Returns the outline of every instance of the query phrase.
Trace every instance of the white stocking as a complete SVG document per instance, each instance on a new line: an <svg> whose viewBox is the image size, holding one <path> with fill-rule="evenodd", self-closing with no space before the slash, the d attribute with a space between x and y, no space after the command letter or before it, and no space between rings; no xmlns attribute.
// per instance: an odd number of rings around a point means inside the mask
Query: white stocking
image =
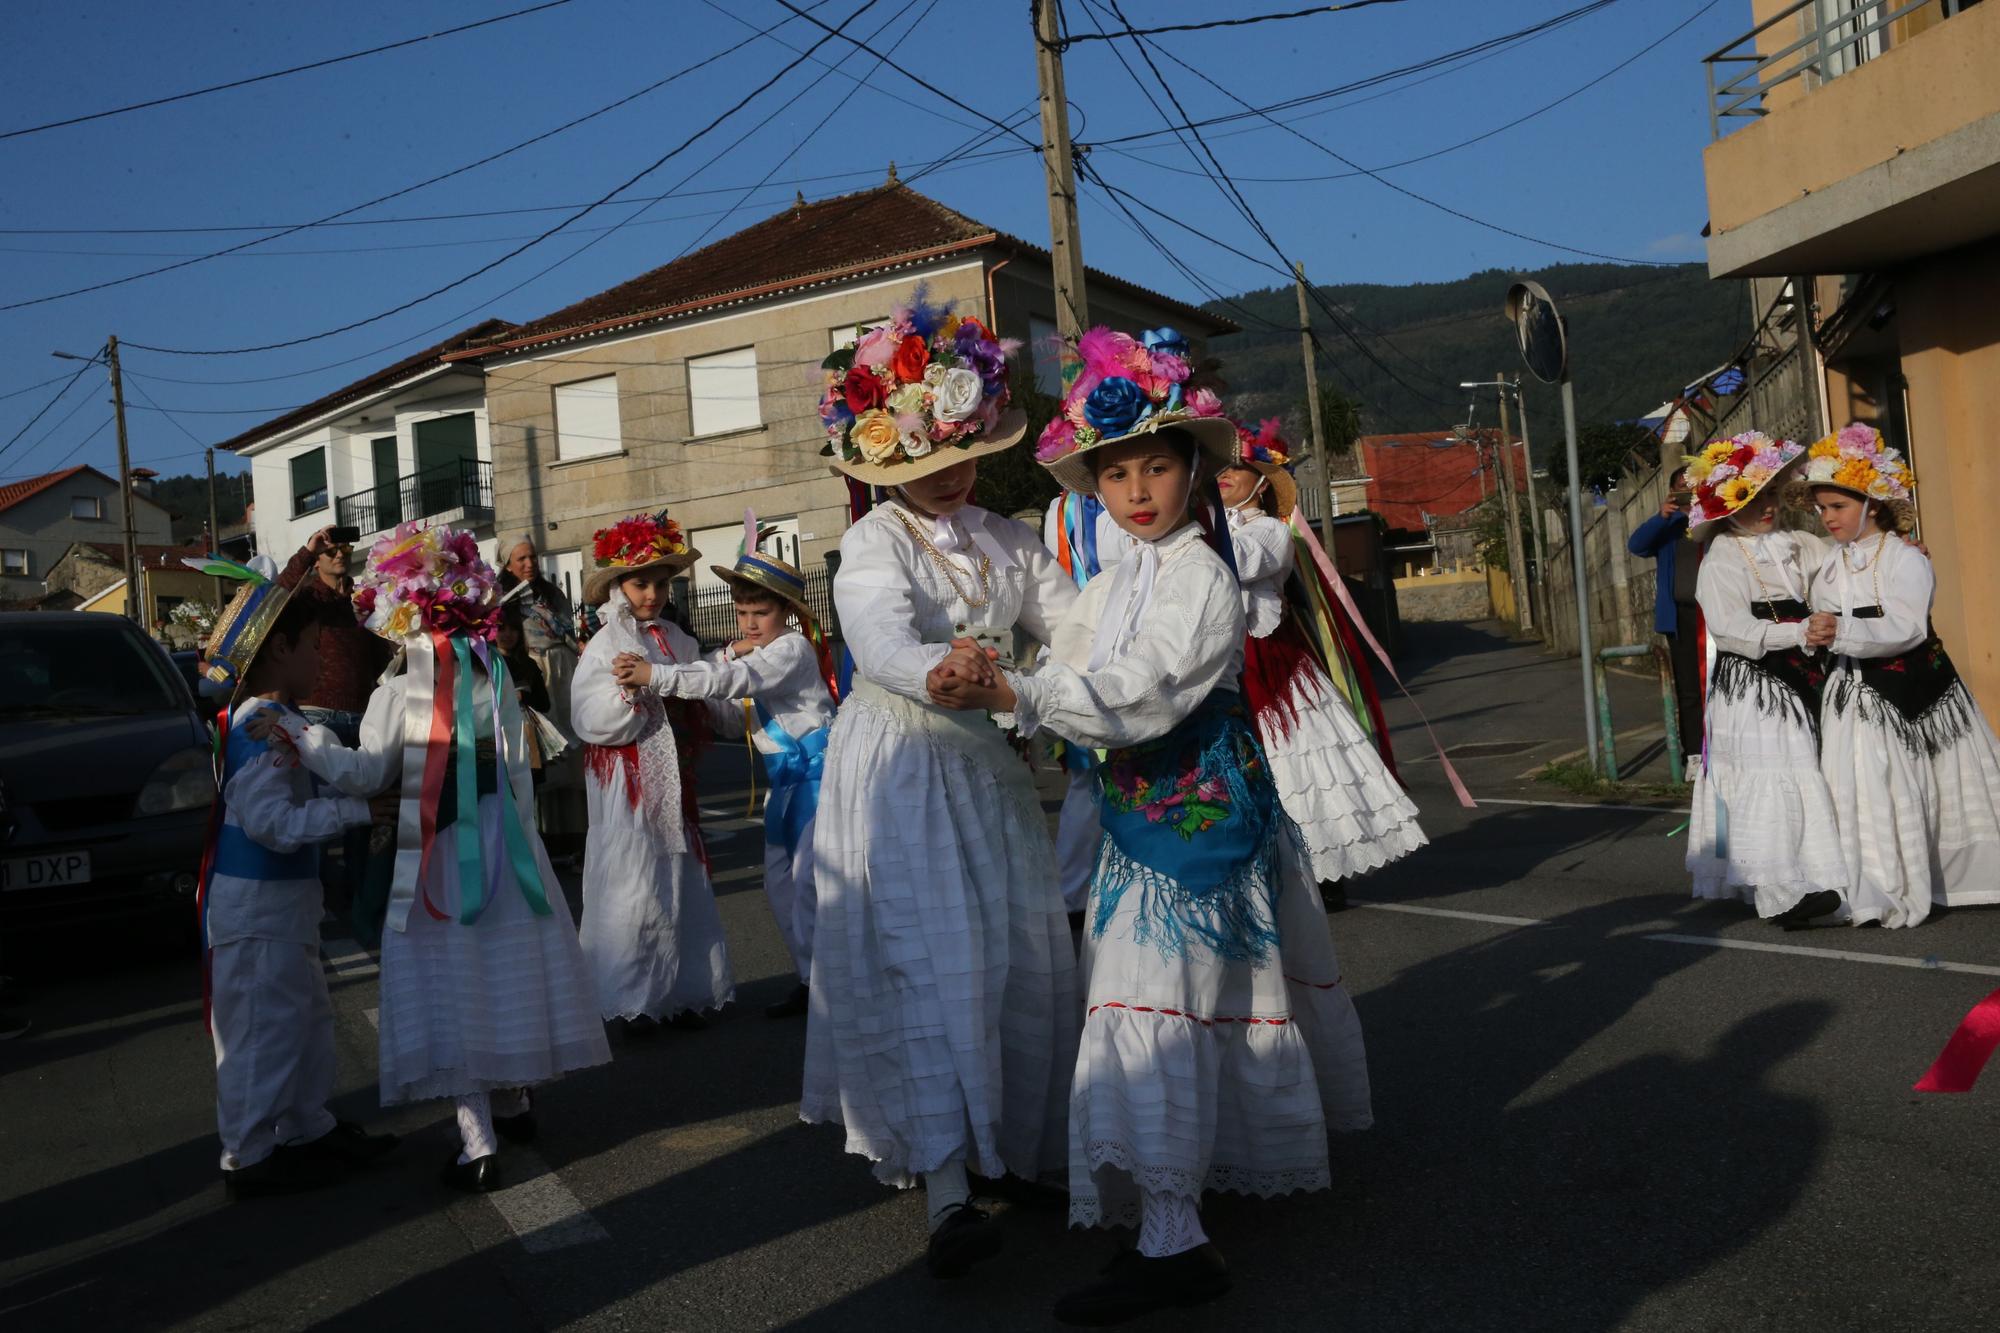
<svg viewBox="0 0 2000 1333"><path fill-rule="evenodd" d="M483 1091L456 1098L456 1115L463 1146L458 1160L462 1164L487 1156L495 1155L498 1150L489 1095Z"/></svg>
<svg viewBox="0 0 2000 1333"><path fill-rule="evenodd" d="M1208 1238L1201 1225L1196 1199L1190 1196L1146 1189L1142 1194L1142 1215L1138 1251L1147 1258L1162 1258L1194 1249L1207 1242Z"/></svg>
<svg viewBox="0 0 2000 1333"><path fill-rule="evenodd" d="M954 1160L923 1176L927 1196L928 1226L933 1233L952 1208L969 1200L970 1194L966 1168L963 1160Z"/></svg>

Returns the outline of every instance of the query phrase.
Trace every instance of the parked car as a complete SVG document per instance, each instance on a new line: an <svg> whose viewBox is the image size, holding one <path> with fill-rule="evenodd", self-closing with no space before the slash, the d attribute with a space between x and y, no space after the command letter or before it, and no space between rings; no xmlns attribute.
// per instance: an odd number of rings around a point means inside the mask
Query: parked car
<svg viewBox="0 0 2000 1333"><path fill-rule="evenodd" d="M95 612L0 613L0 924L76 923L192 907L209 814L215 795L210 740L190 690L168 656L127 619Z"/></svg>
<svg viewBox="0 0 2000 1333"><path fill-rule="evenodd" d="M198 649L172 650L169 655L175 667L195 700L199 710L201 698L201 672L202 654Z"/></svg>

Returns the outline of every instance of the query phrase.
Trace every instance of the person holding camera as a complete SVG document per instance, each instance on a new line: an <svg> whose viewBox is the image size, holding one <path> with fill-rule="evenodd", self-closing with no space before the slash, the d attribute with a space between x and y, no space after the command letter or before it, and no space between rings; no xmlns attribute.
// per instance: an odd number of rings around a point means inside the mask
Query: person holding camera
<svg viewBox="0 0 2000 1333"><path fill-rule="evenodd" d="M1638 525L1627 542L1632 555L1654 559L1656 566L1654 629L1667 639L1674 682L1682 755L1691 761L1702 752L1703 704L1697 627L1696 584L1703 546L1682 541L1688 530L1687 508L1691 497L1685 468L1675 470L1658 514Z"/></svg>

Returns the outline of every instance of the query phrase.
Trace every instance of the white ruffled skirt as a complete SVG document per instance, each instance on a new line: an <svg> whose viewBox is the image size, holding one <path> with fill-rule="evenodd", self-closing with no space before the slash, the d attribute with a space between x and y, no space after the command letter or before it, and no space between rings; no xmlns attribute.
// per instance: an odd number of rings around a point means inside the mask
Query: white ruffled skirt
<svg viewBox="0 0 2000 1333"><path fill-rule="evenodd" d="M1028 770L985 715L935 710L859 678L835 721L826 755L815 834L817 900L802 1119L844 1124L848 1150L873 1160L878 1178L902 1186L956 1158L983 1175L1013 1174L1030 1179L1062 1169L1067 1080L1076 1056L1078 1006L1074 955L1047 829Z"/></svg>
<svg viewBox="0 0 2000 1333"><path fill-rule="evenodd" d="M1192 938L1177 956L1133 938L1144 893L1128 889L1101 936L1086 938L1088 1008L1070 1096L1070 1222L1078 1226L1137 1224L1141 1189L1198 1197L1206 1189L1266 1197L1330 1187L1327 1132L1365 1129L1374 1122L1361 1024L1341 975L1324 908L1298 849L1287 839L1279 853L1278 956L1265 966L1223 961Z"/></svg>
<svg viewBox="0 0 2000 1333"><path fill-rule="evenodd" d="M1711 690L1705 713L1709 750L1706 761L1695 760L1686 861L1695 898L1738 899L1753 904L1759 916L1767 919L1786 911L1810 892L1831 889L1846 894L1848 878L1832 794L1820 769L1818 749L1810 722L1789 713L1758 706L1754 689L1747 697L1729 698Z"/></svg>
<svg viewBox="0 0 2000 1333"><path fill-rule="evenodd" d="M2000 744L1960 682L1943 705L1967 709L1970 724L1933 755L1916 748L1886 720L1892 707L1858 684L1844 689L1837 675L1825 694L1821 764L1840 823L1854 922L1878 921L1887 928L1920 925L1934 905L1961 906L2000 902Z"/></svg>
<svg viewBox="0 0 2000 1333"><path fill-rule="evenodd" d="M1428 843L1418 823L1418 811L1388 769L1325 673L1309 658L1303 659L1288 691L1290 718L1260 710L1255 721L1284 810L1300 828L1316 880L1330 883L1376 870Z"/></svg>
<svg viewBox="0 0 2000 1333"><path fill-rule="evenodd" d="M379 1043L381 1100L386 1105L533 1085L610 1059L591 979L565 899L538 837L528 830L551 915L536 916L509 873L500 819L513 815L498 794L479 798L478 813L485 874L500 884L473 925L462 925L454 834L442 830L424 879L430 900L448 919L435 919L420 900L411 907L405 931L384 930L381 952Z"/></svg>

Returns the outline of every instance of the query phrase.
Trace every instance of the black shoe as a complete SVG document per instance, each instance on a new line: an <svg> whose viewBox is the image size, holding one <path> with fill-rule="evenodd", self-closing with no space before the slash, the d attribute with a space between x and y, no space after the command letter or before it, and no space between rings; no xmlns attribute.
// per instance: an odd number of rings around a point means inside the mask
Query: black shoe
<svg viewBox="0 0 2000 1333"><path fill-rule="evenodd" d="M224 1172L225 1192L232 1200L303 1192L327 1186L345 1178L349 1170L344 1163L329 1157L306 1152L299 1148L281 1146L265 1159L251 1166Z"/></svg>
<svg viewBox="0 0 2000 1333"><path fill-rule="evenodd" d="M440 1179L444 1185L468 1193L485 1193L495 1191L501 1187L496 1155L488 1155L462 1163L454 1156L441 1172Z"/></svg>
<svg viewBox="0 0 2000 1333"><path fill-rule="evenodd" d="M1161 1258L1148 1258L1133 1250L1123 1251L1107 1266L1101 1279L1063 1295L1052 1311L1057 1320L1069 1325L1102 1326L1121 1323L1163 1308L1192 1306L1215 1300L1230 1291L1231 1279L1224 1259L1212 1243L1205 1243L1192 1250Z"/></svg>
<svg viewBox="0 0 2000 1333"><path fill-rule="evenodd" d="M1086 914L1083 910L1067 912L1067 918L1071 933L1080 934L1084 931Z"/></svg>
<svg viewBox="0 0 2000 1333"><path fill-rule="evenodd" d="M1806 894L1793 906L1770 919L1786 930L1807 929L1812 920L1838 910L1841 903L1841 895L1834 890L1818 890Z"/></svg>
<svg viewBox="0 0 2000 1333"><path fill-rule="evenodd" d="M808 985L800 983L782 1000L767 1006L764 1010L764 1016L768 1019L780 1019L801 1016L808 1012L810 991Z"/></svg>
<svg viewBox="0 0 2000 1333"><path fill-rule="evenodd" d="M396 1134L371 1134L352 1122L338 1121L334 1129L318 1139L296 1146L294 1150L305 1155L326 1158L352 1166L365 1166L383 1157L395 1148L400 1141Z"/></svg>
<svg viewBox="0 0 2000 1333"><path fill-rule="evenodd" d="M16 1039L30 1031L32 1027L32 1019L11 1013L0 1013L0 1041Z"/></svg>
<svg viewBox="0 0 2000 1333"><path fill-rule="evenodd" d="M709 1021L697 1011L690 1009L680 1012L665 1020L662 1026L678 1031L689 1032L707 1030Z"/></svg>
<svg viewBox="0 0 2000 1333"><path fill-rule="evenodd" d="M999 1253L1003 1245L1003 1236L997 1224L986 1214L968 1203L955 1204L945 1219L930 1236L927 1253L927 1264L933 1278L948 1280L960 1277L974 1265Z"/></svg>
<svg viewBox="0 0 2000 1333"><path fill-rule="evenodd" d="M658 1035L661 1024L650 1016L640 1015L636 1017L618 1020L622 1039L626 1041L640 1041L652 1039Z"/></svg>
<svg viewBox="0 0 2000 1333"><path fill-rule="evenodd" d="M1350 905L1344 885L1337 881L1321 881L1318 885L1326 911L1333 912L1347 910Z"/></svg>
<svg viewBox="0 0 2000 1333"><path fill-rule="evenodd" d="M522 1097L524 1108L520 1113L510 1116L493 1116L493 1122L496 1132L504 1139L517 1144L531 1144L538 1138L538 1125L533 1111L531 1094L523 1088Z"/></svg>

